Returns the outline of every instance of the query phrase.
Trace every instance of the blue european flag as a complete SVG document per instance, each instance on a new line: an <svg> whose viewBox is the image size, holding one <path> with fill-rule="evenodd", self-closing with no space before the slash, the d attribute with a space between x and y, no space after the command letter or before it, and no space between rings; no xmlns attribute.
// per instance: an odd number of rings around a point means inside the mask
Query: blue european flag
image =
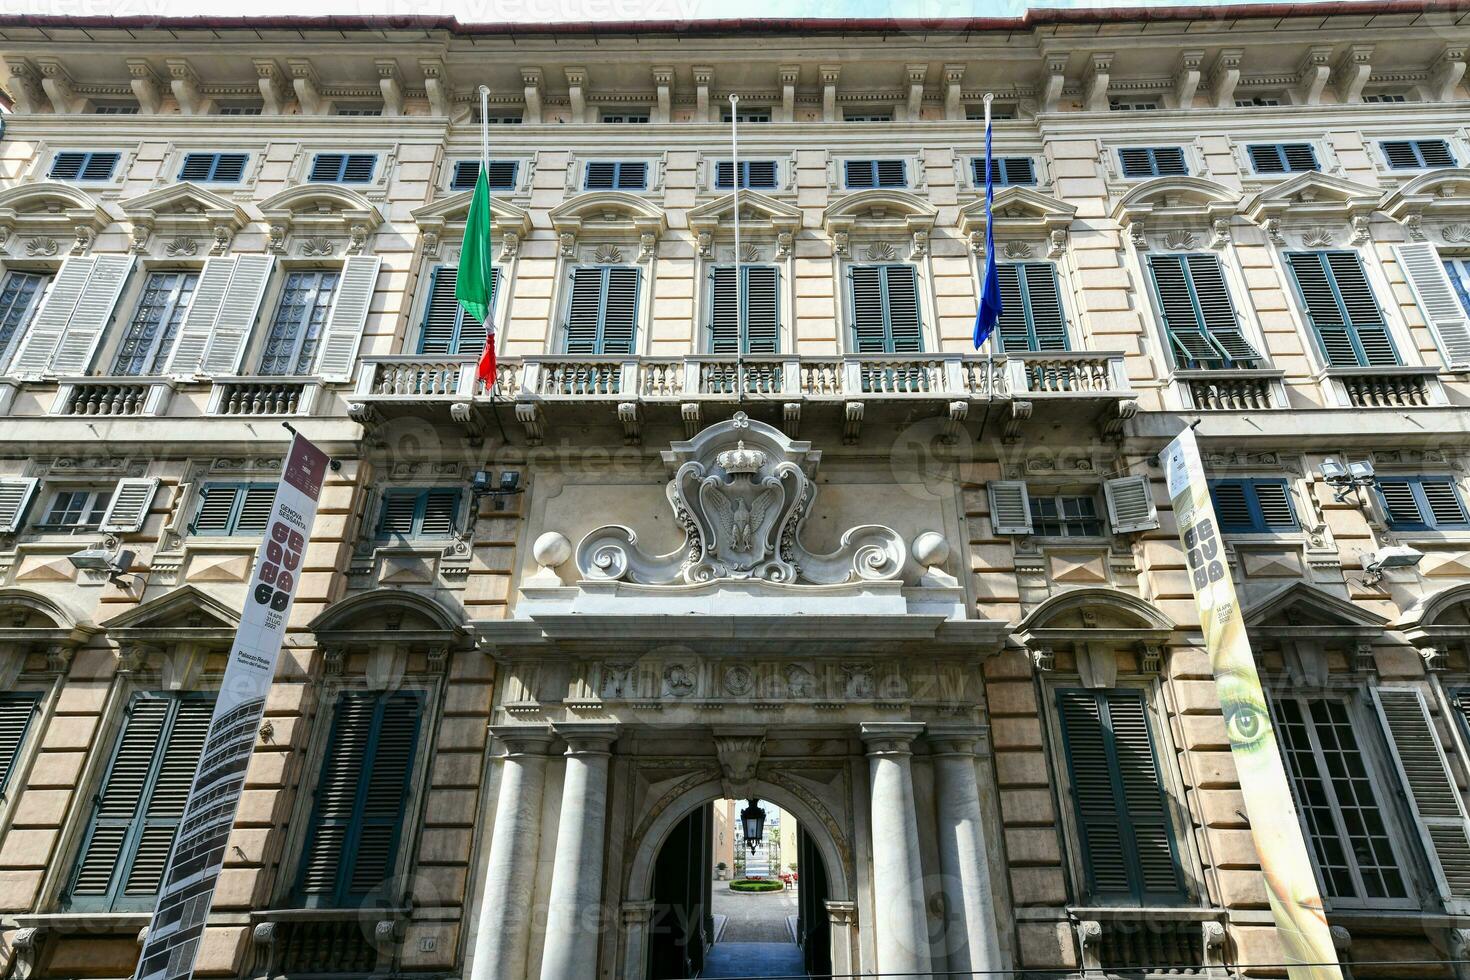
<svg viewBox="0 0 1470 980"><path fill-rule="evenodd" d="M974 345L978 350L991 335L1003 311L993 230L993 176L992 137L989 100L987 96L986 104L985 155L985 181L986 263L974 330Z"/></svg>

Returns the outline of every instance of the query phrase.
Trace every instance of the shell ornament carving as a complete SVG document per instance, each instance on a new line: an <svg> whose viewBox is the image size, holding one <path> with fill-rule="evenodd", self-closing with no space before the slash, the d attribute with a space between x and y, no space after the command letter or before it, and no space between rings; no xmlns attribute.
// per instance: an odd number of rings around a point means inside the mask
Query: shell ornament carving
<svg viewBox="0 0 1470 980"><path fill-rule="evenodd" d="M577 548L576 563L584 577L595 580L621 580L648 585L688 585L726 579L751 579L779 583L833 584L894 579L901 573L908 554L903 539L894 529L877 525L856 525L841 536L837 550L824 554L813 553L803 545L800 534L818 496L812 474L821 455L771 426L738 413L731 420L708 427L691 440L673 443L664 458L677 468L665 491L676 522L685 532L685 543L666 555L651 555L641 550L635 530L622 525L606 525L587 533Z"/></svg>
<svg viewBox="0 0 1470 980"><path fill-rule="evenodd" d="M1445 242L1455 244L1470 243L1470 224L1452 224L1443 228L1441 234Z"/></svg>

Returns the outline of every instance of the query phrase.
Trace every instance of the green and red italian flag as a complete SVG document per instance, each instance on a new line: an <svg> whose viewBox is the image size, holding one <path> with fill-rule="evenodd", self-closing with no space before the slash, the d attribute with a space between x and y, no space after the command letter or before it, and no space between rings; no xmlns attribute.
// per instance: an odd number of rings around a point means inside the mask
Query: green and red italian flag
<svg viewBox="0 0 1470 980"><path fill-rule="evenodd" d="M491 256L491 236L492 218L490 197L485 166L482 161L467 217L456 282L456 298L466 314L483 323L486 331L486 345L477 367L476 376L493 393L496 369L496 348L495 327L492 316L494 284Z"/></svg>

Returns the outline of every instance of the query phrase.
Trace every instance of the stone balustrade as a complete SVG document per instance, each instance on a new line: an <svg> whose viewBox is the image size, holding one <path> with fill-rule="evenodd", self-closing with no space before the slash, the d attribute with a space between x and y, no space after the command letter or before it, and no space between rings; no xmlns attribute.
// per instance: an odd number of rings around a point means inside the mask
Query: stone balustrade
<svg viewBox="0 0 1470 980"><path fill-rule="evenodd" d="M208 411L209 415L240 417L303 415L311 413L320 384L307 378L232 378L216 380L212 387Z"/></svg>
<svg viewBox="0 0 1470 980"><path fill-rule="evenodd" d="M167 381L156 379L110 378L78 379L64 379L59 383L51 411L51 415L98 417L131 417L163 415L173 389Z"/></svg>
<svg viewBox="0 0 1470 980"><path fill-rule="evenodd" d="M1175 377L1183 385L1188 407L1206 411L1253 411L1285 408L1286 404L1281 379L1282 373L1278 371L1231 370L1227 371L1179 371Z"/></svg>

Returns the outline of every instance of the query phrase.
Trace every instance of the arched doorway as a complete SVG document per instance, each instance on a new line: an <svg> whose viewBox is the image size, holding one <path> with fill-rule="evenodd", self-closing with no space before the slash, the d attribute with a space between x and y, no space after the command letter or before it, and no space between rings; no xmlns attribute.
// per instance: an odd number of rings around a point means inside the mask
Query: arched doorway
<svg viewBox="0 0 1470 980"><path fill-rule="evenodd" d="M713 802L727 797L719 780L692 787L647 820L634 845L625 899L629 907L643 907L648 911L641 927L627 919L621 959L623 980L672 980L705 975L706 955L715 938L715 917L711 901L714 887L728 887L728 883L713 881ZM795 839L783 842L783 853L795 855L800 877L794 889L794 924L789 933L799 972L815 978L832 974L835 948L851 943L850 935L833 936L831 905L847 903L849 867L848 852L829 816L777 785L754 780L749 792L793 815L798 828ZM758 966L736 975L760 977ZM788 968L772 975L793 976ZM839 949L844 964L850 958Z"/></svg>

